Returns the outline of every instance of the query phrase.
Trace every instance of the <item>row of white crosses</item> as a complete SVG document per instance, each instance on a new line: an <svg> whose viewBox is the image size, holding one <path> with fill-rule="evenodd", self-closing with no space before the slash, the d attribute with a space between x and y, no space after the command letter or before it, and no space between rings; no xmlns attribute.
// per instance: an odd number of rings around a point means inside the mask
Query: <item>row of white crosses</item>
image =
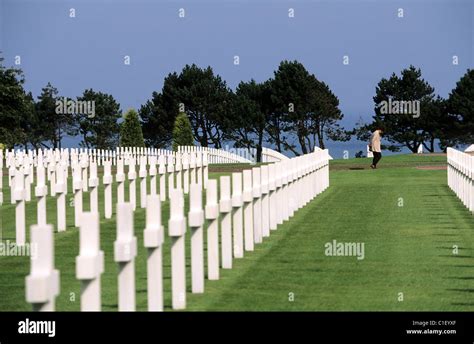
<svg viewBox="0 0 474 344"><path fill-rule="evenodd" d="M107 161L111 161L115 166L117 158L128 159L133 157L138 160L140 156L148 156L146 157L165 155L165 156L173 154L173 152L168 150L162 149L139 147L119 147L114 150L91 149L83 148L42 149L34 150L14 150L14 149L2 151L2 153L7 162L6 167L10 167L11 160L27 156L31 161L35 161L40 153L48 163L54 161L57 163L65 156L81 156L85 155L96 161L98 166L102 166ZM204 148L199 147L192 152L201 154L204 152Z"/></svg>
<svg viewBox="0 0 474 344"><path fill-rule="evenodd" d="M98 162L94 155L72 149L65 150L29 151L7 151L6 165L9 169L9 185L11 189L11 203L16 205L16 241L18 245L24 245L26 236L25 231L25 202L31 201L31 187L34 186L37 205L37 224L47 224L46 201L49 186L50 196L57 198L57 231L66 231L66 197L68 193L68 178L72 175L73 202L74 208L74 222L76 227L80 227L80 217L83 210L83 192L90 192L90 211L102 213L109 220L112 216L113 203L112 192L112 186L114 179L112 172L113 159L103 160L102 164L104 171L102 182L103 188L98 177ZM189 193L189 184L198 183L202 187L206 187L208 176L208 165L207 154L203 151L164 154L160 155L139 155L148 151L143 149L118 149L115 179L117 183L117 203L125 203L125 182L129 183L129 193L128 198L134 211L137 206L137 178L139 179L140 197L140 207L145 209L147 194L160 195L161 201L168 199L167 186L170 191L175 188L182 188L186 194ZM104 191L104 210L99 209L99 189ZM3 151L0 150L0 171L3 171ZM0 187L0 205L4 198Z"/></svg>
<svg viewBox="0 0 474 344"><path fill-rule="evenodd" d="M227 150L205 147L183 146L178 147L178 152L192 152L207 151L209 158L209 163L213 164L226 163L250 163L256 160L257 149L253 148L231 148ZM290 159L279 152L269 148L262 147L261 156L261 162L278 162Z"/></svg>
<svg viewBox="0 0 474 344"><path fill-rule="evenodd" d="M470 211L474 213L474 156L451 148L447 149L448 170L447 175L449 187L454 191L457 196Z"/></svg>
<svg viewBox="0 0 474 344"><path fill-rule="evenodd" d="M243 258L246 251L250 251L282 223L329 186L328 159L327 150L320 150L313 153L279 162L250 169L207 181L206 204L203 208L203 188L196 182L190 185L189 212L186 218L184 189L175 187L169 192L170 204L170 213L167 230L171 243L171 289L173 309L186 309L186 233L189 226L191 233L191 293L205 293L205 259L207 258L207 278L211 280L219 280L219 268L232 269L233 258ZM99 214L95 212L83 212L80 217L80 249L76 261L76 278L81 281L81 311L101 311L101 290L100 279L104 269L104 253L100 250L99 233ZM117 236L114 245L114 259L118 266L118 307L120 311L136 311L135 264L138 245L135 235L133 208L132 202L118 202L117 207ZM32 228L32 243L38 245L39 259L32 261L30 274L27 278L27 300L37 310L54 310L54 300L59 292L59 274L54 268L52 229L50 225L39 225ZM162 247L165 240L165 230L161 220L161 197L150 193L146 198L146 222L143 246L148 250L147 262L148 310L153 311L163 311L163 284ZM207 257L205 257L204 236L204 228L207 228Z"/></svg>
<svg viewBox="0 0 474 344"><path fill-rule="evenodd" d="M255 149L250 150L246 148L242 148L226 150L214 148L205 147L185 146L178 146L178 152L185 153L203 153L205 152L209 159L209 163L214 164L237 163L250 163L255 160Z"/></svg>
<svg viewBox="0 0 474 344"><path fill-rule="evenodd" d="M146 157L149 165L156 164L159 159L163 156L164 160L160 163L166 164L167 156L174 156L179 158L177 164L179 164L178 169L184 171L190 168L203 168L204 171L207 167L207 153L202 149L196 150L187 154L180 154L165 150L159 150L147 148L136 148L132 149L124 148L118 148L117 151L104 151L111 154L104 154L101 156L91 150L89 152L76 149L46 150L29 150L26 152L23 150L0 150L0 167L3 171L3 161L5 158L6 166L9 170L9 186L11 185L11 181L15 175L15 168L24 167L24 173L26 177L26 182L30 184L34 183L34 168L37 166L39 158L47 166L47 178L54 186L56 177L56 165L66 163L68 167L79 163L82 167L83 192L87 190L87 168L90 161L95 161L98 166L103 166L111 162L112 166L117 166L117 160L122 159L127 166L132 160L138 163L142 157ZM51 189L51 196L55 195L56 191L53 186ZM27 201L31 200L29 195Z"/></svg>

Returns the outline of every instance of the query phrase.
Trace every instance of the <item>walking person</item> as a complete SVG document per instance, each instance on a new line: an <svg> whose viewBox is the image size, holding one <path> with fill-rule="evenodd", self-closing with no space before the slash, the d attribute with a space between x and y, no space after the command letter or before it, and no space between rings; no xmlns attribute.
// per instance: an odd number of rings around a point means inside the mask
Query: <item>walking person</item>
<svg viewBox="0 0 474 344"><path fill-rule="evenodd" d="M383 133L383 131L381 128L377 128L371 135L369 148L373 153L373 161L370 167L373 169L376 169L378 163L382 157L381 150L381 137Z"/></svg>

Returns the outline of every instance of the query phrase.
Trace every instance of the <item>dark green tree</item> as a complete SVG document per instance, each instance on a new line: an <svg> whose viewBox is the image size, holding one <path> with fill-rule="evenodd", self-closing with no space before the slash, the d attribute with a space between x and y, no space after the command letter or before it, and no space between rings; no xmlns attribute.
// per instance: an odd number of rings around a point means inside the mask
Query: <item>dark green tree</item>
<svg viewBox="0 0 474 344"><path fill-rule="evenodd" d="M423 143L428 139L430 141L436 137L435 127L440 115L437 111L430 111L440 105L432 102L436 102L433 88L421 76L421 70L412 66L403 70L400 77L393 73L389 79L383 78L378 84L376 88L376 94L373 99L375 104L373 122L370 127L382 126L384 130L384 138L391 143L390 150L398 150L404 145L413 152L417 151L419 145ZM412 113L405 112L395 113L383 113L381 104L387 104L389 100L401 102L416 101L420 103L420 113L418 117Z"/></svg>
<svg viewBox="0 0 474 344"><path fill-rule="evenodd" d="M174 122L178 112L174 110L179 106L173 102L171 98L167 97L160 93L153 92L152 99L147 101L146 104L141 106L139 110L139 115L142 125L143 135L147 146L158 148L164 148L169 146L171 142ZM171 101L171 104L167 104L165 100ZM162 92L166 92L165 88Z"/></svg>
<svg viewBox="0 0 474 344"><path fill-rule="evenodd" d="M325 137L332 140L348 140L351 136L337 123L344 117L339 108L339 101L326 84L320 81L313 75L308 72L302 64L297 61L282 61L271 82L271 89L273 109L269 114L267 130L271 143L275 144L278 150L289 150L298 155L300 151L305 154L313 150L317 143L323 149Z"/></svg>
<svg viewBox="0 0 474 344"><path fill-rule="evenodd" d="M297 146L293 139L296 135L302 145L301 149L304 153L308 152L305 142L301 142L301 138L304 134L304 123L305 114L308 109L307 97L309 96L309 73L302 64L296 61L285 61L281 62L278 68L274 73L274 78L271 83L273 108L272 114L270 117L268 132L272 141L276 146L278 151L288 150L297 155L299 154Z"/></svg>
<svg viewBox="0 0 474 344"><path fill-rule="evenodd" d="M124 115L124 121L120 125L120 147L144 147L145 145L142 131L140 123L137 112L133 109L129 109Z"/></svg>
<svg viewBox="0 0 474 344"><path fill-rule="evenodd" d="M21 126L25 134L25 140L24 144L25 148L30 144L34 149L38 149L42 147L48 147L46 143L47 139L44 134L45 132L44 130L46 126L43 119L39 116L36 110L36 105L32 94L29 92L25 97L25 105L24 116L22 117L22 121Z"/></svg>
<svg viewBox="0 0 474 344"><path fill-rule="evenodd" d="M4 59L0 56L0 142L5 144L6 148L11 148L18 144L24 144L27 140L27 135L25 131L25 123L26 121L25 114L29 112L29 106L28 99L23 87L24 81L23 73L20 69L10 68L6 68L3 64Z"/></svg>
<svg viewBox="0 0 474 344"><path fill-rule="evenodd" d="M439 138L439 147L444 150L450 145L451 139L449 134L453 125L453 119L448 115L447 108L447 101L439 96L425 103L420 117L422 132L424 136L422 144L429 152L435 152L435 140Z"/></svg>
<svg viewBox="0 0 474 344"><path fill-rule="evenodd" d="M97 92L92 89L86 89L82 96L76 99L80 101L90 101L94 103L95 115L89 113L75 114L75 130L71 130L71 134L78 134L82 136L81 146L89 148L108 149L116 147L118 143L119 129L118 120L121 116L120 104L115 100L113 96L102 92Z"/></svg>
<svg viewBox="0 0 474 344"><path fill-rule="evenodd" d="M70 131L74 120L74 116L65 111L58 111L57 104L61 99L58 95L58 91L49 81L42 91L35 106L36 112L34 122L35 126L34 131L39 133L42 136L41 141L51 142L52 148L60 148L63 137Z"/></svg>
<svg viewBox="0 0 474 344"><path fill-rule="evenodd" d="M449 129L447 140L455 143L468 144L474 143L474 68L466 72L456 84L456 86L450 93L447 103L447 110L452 120L452 124Z"/></svg>
<svg viewBox="0 0 474 344"><path fill-rule="evenodd" d="M168 113L167 118L176 117L179 112L184 112L188 115L193 131L194 138L200 145L206 147L213 144L216 148L221 148L225 134L224 129L224 123L230 112L230 104L231 92L224 81L218 75L214 75L212 68L202 69L193 64L185 66L179 75L175 73L170 74L165 78L162 95L163 105L164 110Z"/></svg>
<svg viewBox="0 0 474 344"><path fill-rule="evenodd" d="M267 124L268 115L271 110L271 95L270 82L258 83L253 79L248 82L242 82L237 86L235 94L232 99L232 115L227 118L225 122L226 132L226 138L235 142L236 147L243 147L249 149L256 148L256 158L257 162L261 161L262 150L264 141L266 136L265 131Z"/></svg>
<svg viewBox="0 0 474 344"><path fill-rule="evenodd" d="M186 113L180 113L176 118L174 125L173 132L173 143L172 147L174 151L177 151L179 146L194 146L194 140L191 125Z"/></svg>
<svg viewBox="0 0 474 344"><path fill-rule="evenodd" d="M343 115L339 108L339 100L336 95L332 92L328 85L323 82L318 80L312 75L311 77L313 86L311 88L309 100L309 113L307 119L308 123L307 125L308 129L305 136L310 151L313 151L317 143L321 149L325 149L325 139L329 139L333 141L348 141L352 135L347 131L338 123L343 119Z"/></svg>

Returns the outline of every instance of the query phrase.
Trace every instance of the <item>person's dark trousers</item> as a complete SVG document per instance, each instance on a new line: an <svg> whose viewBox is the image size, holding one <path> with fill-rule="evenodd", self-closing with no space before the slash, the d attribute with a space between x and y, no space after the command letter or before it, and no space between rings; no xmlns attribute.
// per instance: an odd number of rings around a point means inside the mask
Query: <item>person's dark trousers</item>
<svg viewBox="0 0 474 344"><path fill-rule="evenodd" d="M373 160L372 165L375 167L382 157L382 156L381 152L373 152Z"/></svg>

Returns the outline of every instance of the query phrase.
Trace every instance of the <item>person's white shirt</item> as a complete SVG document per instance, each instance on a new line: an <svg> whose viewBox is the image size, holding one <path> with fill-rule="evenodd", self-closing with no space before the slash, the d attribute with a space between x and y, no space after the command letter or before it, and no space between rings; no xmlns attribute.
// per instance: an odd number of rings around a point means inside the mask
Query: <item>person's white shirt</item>
<svg viewBox="0 0 474 344"><path fill-rule="evenodd" d="M373 152L381 152L381 139L380 130L375 130L372 134L370 141L371 143L371 147Z"/></svg>

